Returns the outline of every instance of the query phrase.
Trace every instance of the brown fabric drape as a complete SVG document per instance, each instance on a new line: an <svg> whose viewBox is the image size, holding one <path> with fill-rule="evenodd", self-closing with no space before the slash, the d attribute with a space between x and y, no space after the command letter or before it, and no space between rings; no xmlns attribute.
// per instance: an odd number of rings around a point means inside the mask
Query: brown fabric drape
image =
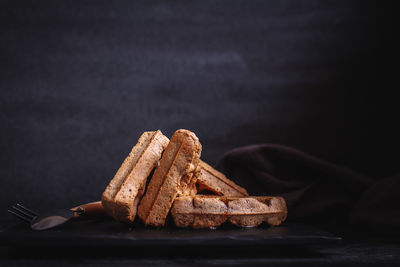
<svg viewBox="0 0 400 267"><path fill-rule="evenodd" d="M335 227L341 227L351 225L361 226L384 231L400 230L400 210L398 206L400 202L400 176L398 175L378 181L362 175L342 166L336 165L317 158L295 149L281 145L269 144L263 144L237 148L225 154L219 161L216 167L240 185L245 187L251 195L281 195L286 199L288 207L288 220Z"/></svg>

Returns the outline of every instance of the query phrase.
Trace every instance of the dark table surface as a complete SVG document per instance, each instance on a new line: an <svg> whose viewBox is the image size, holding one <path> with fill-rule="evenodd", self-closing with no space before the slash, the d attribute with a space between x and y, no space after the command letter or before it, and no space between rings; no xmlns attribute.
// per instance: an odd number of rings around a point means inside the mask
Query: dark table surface
<svg viewBox="0 0 400 267"><path fill-rule="evenodd" d="M323 265L332 266L398 266L400 262L400 242L396 236L383 236L347 231L339 233L344 239L340 242L328 242L280 244L274 245L270 243L260 244L252 244L246 241L242 244L225 242L226 243L191 244L160 244L118 245L118 242L90 244L84 241L80 243L78 235L76 241L70 241L65 245L46 243L31 243L33 235L49 235L54 242L56 236L78 230L73 227L62 228L51 232L36 232L29 234L29 226L16 221L8 220L2 220L1 227L0 266L24 265L31 266L63 266L67 265L82 266L122 265L151 266L157 265L164 266L177 266L234 265L239 266L272 264L276 266L319 266ZM21 240L12 242L8 239L14 235L23 233L27 234L25 241ZM124 227L114 224L114 231L120 234ZM11 230L11 235L5 236L4 232ZM93 232L98 226L94 225L89 232ZM113 222L106 222L101 224L113 225Z"/></svg>
<svg viewBox="0 0 400 267"><path fill-rule="evenodd" d="M198 247L190 249L180 248L161 249L157 248L150 250L146 248L133 249L106 247L96 249L80 247L64 249L56 248L20 248L0 247L0 258L0 266L14 266L19 265L36 266L65 266L69 265L80 266L124 265L145 266L181 266L230 265L239 266L258 265L291 266L400 266L400 246L386 241L365 241L357 240L334 246L317 246L309 249L294 247L283 247L272 249L268 247L240 247L236 248L224 247Z"/></svg>

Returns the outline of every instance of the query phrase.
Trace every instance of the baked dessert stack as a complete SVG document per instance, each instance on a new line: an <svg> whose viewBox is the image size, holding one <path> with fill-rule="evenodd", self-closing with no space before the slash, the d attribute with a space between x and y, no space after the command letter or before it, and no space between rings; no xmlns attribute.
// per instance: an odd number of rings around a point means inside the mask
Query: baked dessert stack
<svg viewBox="0 0 400 267"><path fill-rule="evenodd" d="M181 129L175 132L169 141L160 131L143 133L134 147L119 169L102 195L102 203L106 212L118 221L132 223L137 213L145 225L158 226L163 226L170 211L175 224L179 227L206 228L211 228L219 226L227 221L241 227L255 227L264 222L271 225L279 225L286 219L287 211L285 200L281 197L249 196L246 190L233 182L222 173L216 170L206 163L200 160L202 147L195 133ZM207 191L214 195L204 195L196 194ZM145 188L148 177L150 178L147 188ZM153 170L153 176L149 177Z"/></svg>

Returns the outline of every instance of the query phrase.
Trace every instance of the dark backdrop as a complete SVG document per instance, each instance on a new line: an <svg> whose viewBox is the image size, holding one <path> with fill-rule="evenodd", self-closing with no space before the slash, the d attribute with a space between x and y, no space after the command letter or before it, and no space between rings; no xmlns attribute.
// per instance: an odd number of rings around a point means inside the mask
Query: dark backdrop
<svg viewBox="0 0 400 267"><path fill-rule="evenodd" d="M48 206L69 206L99 199L104 188L143 131L160 129L169 137L178 127L195 131L203 145L202 159L213 165L223 153L234 147L257 143L278 143L291 146L378 179L394 173L398 167L399 133L394 130L399 121L393 90L394 72L390 68L394 27L393 7L384 1L174 1L170 3L162 1L0 1L0 118L1 122L0 143L0 208L3 212L10 204L19 201L38 209Z"/></svg>

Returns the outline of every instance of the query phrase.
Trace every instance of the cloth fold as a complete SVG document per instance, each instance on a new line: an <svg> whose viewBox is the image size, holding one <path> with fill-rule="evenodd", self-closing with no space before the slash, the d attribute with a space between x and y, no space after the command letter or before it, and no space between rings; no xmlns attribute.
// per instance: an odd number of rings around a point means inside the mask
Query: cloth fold
<svg viewBox="0 0 400 267"><path fill-rule="evenodd" d="M380 227L386 227L391 230L398 230L400 221L399 210L396 206L399 201L400 180L398 175L378 182L371 178L357 173L347 168L319 159L301 151L286 146L273 144L264 144L260 145L253 145L237 148L225 154L218 162L216 168L223 172L234 181L248 190L249 194L256 195L281 195L286 199L288 208L288 220L332 227L341 227L349 225L361 225L376 229Z"/></svg>

